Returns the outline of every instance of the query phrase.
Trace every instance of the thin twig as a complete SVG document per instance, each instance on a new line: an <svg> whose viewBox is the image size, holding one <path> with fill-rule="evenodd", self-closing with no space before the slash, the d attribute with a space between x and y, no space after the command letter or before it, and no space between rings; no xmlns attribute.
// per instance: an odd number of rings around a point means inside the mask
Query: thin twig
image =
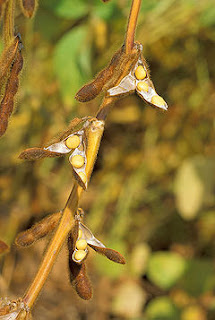
<svg viewBox="0 0 215 320"><path fill-rule="evenodd" d="M141 4L141 0L133 0L132 3L129 18L127 28L125 43L126 51L127 54L131 53L134 43L134 39L137 22L139 12Z"/></svg>

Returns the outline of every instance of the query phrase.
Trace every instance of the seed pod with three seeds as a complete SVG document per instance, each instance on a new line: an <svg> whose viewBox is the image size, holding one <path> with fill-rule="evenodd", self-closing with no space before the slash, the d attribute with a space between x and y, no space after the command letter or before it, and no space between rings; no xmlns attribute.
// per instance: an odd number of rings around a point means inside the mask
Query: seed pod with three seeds
<svg viewBox="0 0 215 320"><path fill-rule="evenodd" d="M130 69L128 74L122 79L118 85L111 88L106 92L110 97L119 96L132 93L136 90L137 94L145 101L151 105L165 110L168 108L167 104L162 97L160 97L156 92L153 83L150 78L149 69L144 58L142 54L142 47L139 43L135 43L141 48L141 52L137 61L133 68Z"/></svg>

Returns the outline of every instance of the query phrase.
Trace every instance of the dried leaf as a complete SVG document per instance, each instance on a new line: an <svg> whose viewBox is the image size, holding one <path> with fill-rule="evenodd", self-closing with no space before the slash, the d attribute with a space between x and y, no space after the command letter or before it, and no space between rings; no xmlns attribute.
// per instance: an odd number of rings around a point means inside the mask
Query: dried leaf
<svg viewBox="0 0 215 320"><path fill-rule="evenodd" d="M93 245L89 243L89 246L97 252L105 256L109 259L117 263L124 264L126 263L125 258L118 252L112 249L108 248L100 247Z"/></svg>

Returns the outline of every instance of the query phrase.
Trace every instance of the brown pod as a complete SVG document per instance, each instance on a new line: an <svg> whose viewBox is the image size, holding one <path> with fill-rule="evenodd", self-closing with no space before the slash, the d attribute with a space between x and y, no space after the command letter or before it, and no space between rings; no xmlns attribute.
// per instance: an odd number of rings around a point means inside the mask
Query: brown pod
<svg viewBox="0 0 215 320"><path fill-rule="evenodd" d="M79 226L79 221L77 220L75 220L75 223L72 229L69 234L68 239L68 245L69 255L72 257L73 252L75 248L76 242L78 238Z"/></svg>
<svg viewBox="0 0 215 320"><path fill-rule="evenodd" d="M89 246L97 252L105 256L109 259L117 263L124 264L126 263L125 258L118 252L114 250L109 248L101 247L96 246L89 243L88 244Z"/></svg>
<svg viewBox="0 0 215 320"><path fill-rule="evenodd" d="M30 148L25 150L19 155L20 160L21 159L26 160L37 160L42 159L47 157L49 158L62 156L65 154L50 151L42 148Z"/></svg>
<svg viewBox="0 0 215 320"><path fill-rule="evenodd" d="M122 48L116 52L111 60L111 61L107 68L103 69L96 77L93 81L88 84L84 85L77 93L75 97L77 101L83 102L87 102L95 98L102 90L105 84L110 81L114 73L114 71L117 65L120 58L122 52Z"/></svg>
<svg viewBox="0 0 215 320"><path fill-rule="evenodd" d="M29 246L38 240L44 237L54 230L58 224L62 214L63 213L59 212L57 213L49 215L51 216L46 217L26 231L22 232L17 236L15 241L16 245L21 246Z"/></svg>
<svg viewBox="0 0 215 320"><path fill-rule="evenodd" d="M37 0L20 0L20 6L24 15L28 18L31 18L35 13L38 5Z"/></svg>
<svg viewBox="0 0 215 320"><path fill-rule="evenodd" d="M14 98L17 92L19 84L19 81L18 76L23 66L23 60L21 51L18 51L17 54L16 59L13 64L11 68L11 70L6 86L4 96L1 102L0 107L0 136L2 136L5 132L7 128L9 118L13 110L14 104Z"/></svg>
<svg viewBox="0 0 215 320"><path fill-rule="evenodd" d="M86 268L85 263L79 264L75 263L70 256L69 260L70 278L71 283L74 287L77 293L82 299L86 300L90 300L92 297L92 286L90 281L88 277L86 272Z"/></svg>
<svg viewBox="0 0 215 320"><path fill-rule="evenodd" d="M107 68L103 70L97 75L97 76L95 80L94 80L88 84L84 85L77 93L75 97L75 99L81 102L87 102L94 99L102 90L104 85L110 79L111 75L111 73L109 69Z"/></svg>
<svg viewBox="0 0 215 320"><path fill-rule="evenodd" d="M9 248L7 244L1 240L0 241L0 254L4 253L9 250Z"/></svg>
<svg viewBox="0 0 215 320"><path fill-rule="evenodd" d="M19 38L17 37L15 37L10 43L3 51L0 58L0 81L5 77L13 61L15 60L18 47L19 43Z"/></svg>

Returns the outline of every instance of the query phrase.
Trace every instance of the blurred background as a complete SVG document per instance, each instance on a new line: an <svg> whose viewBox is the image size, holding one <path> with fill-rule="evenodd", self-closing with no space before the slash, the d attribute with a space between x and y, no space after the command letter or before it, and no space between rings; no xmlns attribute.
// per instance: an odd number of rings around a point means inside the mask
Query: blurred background
<svg viewBox="0 0 215 320"><path fill-rule="evenodd" d="M121 267L91 251L87 262L88 270L94 289L94 298L88 302L83 301L76 295L69 282L67 248L63 248L34 309L34 318L39 320L48 319L82 320L86 319L179 320L215 320L215 134L215 63L215 0L143 0L136 37L143 44L144 54L151 70L151 75L158 93L167 101L169 108L166 113L147 105L135 94L119 101L109 115L97 162L88 191L83 194L81 205L86 213L86 224L100 241L124 254L128 263ZM0 296L18 297L23 295L36 272L48 242L46 238L28 249L18 249L12 244L16 235L50 213L57 212L63 208L71 188L72 172L67 158L49 159L37 162L23 162L18 160L19 152L28 147L47 145L51 139L64 130L73 118L95 114L101 101L101 96L87 104L77 103L74 98L75 92L107 64L114 53L123 43L131 1L125 0L113 0L106 4L99 0L42 0L34 20L26 20L17 9L16 25L23 38L25 62L15 112L12 117L7 132L0 142L0 238L12 247L10 253L1 257Z"/></svg>

